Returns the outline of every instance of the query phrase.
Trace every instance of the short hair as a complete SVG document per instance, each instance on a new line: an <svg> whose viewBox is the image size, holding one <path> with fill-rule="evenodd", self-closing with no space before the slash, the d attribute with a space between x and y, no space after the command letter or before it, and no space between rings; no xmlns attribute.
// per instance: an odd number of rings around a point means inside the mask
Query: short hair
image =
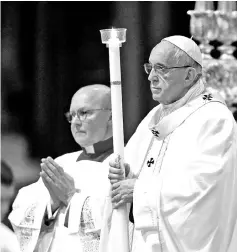
<svg viewBox="0 0 237 252"><path fill-rule="evenodd" d="M13 173L10 166L3 160L1 160L1 184L6 186L10 186L13 185L14 179Z"/></svg>

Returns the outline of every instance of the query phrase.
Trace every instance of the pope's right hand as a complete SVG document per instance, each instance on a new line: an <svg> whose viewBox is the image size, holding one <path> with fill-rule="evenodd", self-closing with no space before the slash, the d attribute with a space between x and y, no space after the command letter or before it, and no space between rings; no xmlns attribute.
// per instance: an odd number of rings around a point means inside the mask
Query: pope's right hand
<svg viewBox="0 0 237 252"><path fill-rule="evenodd" d="M124 179L128 174L130 170L130 168L129 164L125 163L124 164L125 171L125 175L124 177L124 172L120 165L119 158L119 156L115 157L114 157L110 160L109 165L110 165L108 178L110 179L110 183L113 184L119 181L124 180Z"/></svg>

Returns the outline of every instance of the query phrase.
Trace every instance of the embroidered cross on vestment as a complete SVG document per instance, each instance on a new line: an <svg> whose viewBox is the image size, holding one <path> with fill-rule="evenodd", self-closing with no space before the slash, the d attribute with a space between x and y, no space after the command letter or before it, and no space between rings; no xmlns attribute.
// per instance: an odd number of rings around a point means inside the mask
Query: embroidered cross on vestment
<svg viewBox="0 0 237 252"><path fill-rule="evenodd" d="M154 165L154 159L153 158L149 158L151 159L147 161L147 166L150 167L153 163Z"/></svg>
<svg viewBox="0 0 237 252"><path fill-rule="evenodd" d="M154 135L157 137L159 137L159 133L160 134L157 130L151 130L151 131L153 134Z"/></svg>
<svg viewBox="0 0 237 252"><path fill-rule="evenodd" d="M211 94L207 94L209 95L204 95L203 98L203 100L208 100L209 101L213 99L211 98L213 98Z"/></svg>

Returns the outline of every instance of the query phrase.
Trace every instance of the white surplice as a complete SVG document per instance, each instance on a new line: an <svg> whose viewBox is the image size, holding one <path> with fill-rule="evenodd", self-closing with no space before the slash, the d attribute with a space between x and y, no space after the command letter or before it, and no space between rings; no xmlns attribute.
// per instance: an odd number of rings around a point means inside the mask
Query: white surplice
<svg viewBox="0 0 237 252"><path fill-rule="evenodd" d="M92 213L93 225L85 231L88 234L96 233L100 234L101 222L105 204L109 197L109 192L110 184L108 178L108 165L106 159L103 163L85 160L76 162L77 158L81 152L77 152L66 154L55 159L55 160L68 174L74 178L76 188L78 189L78 193L75 193L70 202L68 223L68 227L63 226L66 214L65 209L60 209L58 213L53 227L56 231L56 235L54 232L54 239L50 234L48 238L44 237L44 248L38 247L45 252L49 251L69 251L71 252L76 251L78 252L83 251L81 239L81 223L80 223L83 206L87 199L90 198L90 205ZM50 196L47 189L40 178L37 182L21 189L18 194L13 204L13 209L9 216L9 218L20 243L21 251L29 252L33 252L39 239L41 226L46 212L50 205Z"/></svg>
<svg viewBox="0 0 237 252"><path fill-rule="evenodd" d="M0 251L3 252L20 252L20 248L18 243L17 238L13 231L7 227L7 226L2 223L0 223Z"/></svg>
<svg viewBox="0 0 237 252"><path fill-rule="evenodd" d="M161 113L162 105L158 105L145 117L128 143L125 150L125 162L130 164L133 176L138 177L134 190L133 203L133 210L135 225L135 231L133 252L228 252L228 247L233 240L232 236L237 217L237 126L232 114L218 95L206 90L199 95L171 113L159 120Z"/></svg>

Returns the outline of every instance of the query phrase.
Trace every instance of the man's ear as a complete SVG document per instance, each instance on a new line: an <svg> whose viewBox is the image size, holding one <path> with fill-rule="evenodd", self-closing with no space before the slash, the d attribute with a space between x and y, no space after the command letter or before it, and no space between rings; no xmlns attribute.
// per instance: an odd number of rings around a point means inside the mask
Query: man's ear
<svg viewBox="0 0 237 252"><path fill-rule="evenodd" d="M111 110L108 121L111 122L112 125L112 112Z"/></svg>
<svg viewBox="0 0 237 252"><path fill-rule="evenodd" d="M197 75L197 73L196 69L192 67L188 67L185 72L186 72L186 74L185 81L187 85L191 84L191 82L192 84Z"/></svg>
<svg viewBox="0 0 237 252"><path fill-rule="evenodd" d="M112 137L112 127L113 129L112 122L112 110L109 115L109 117L107 123L107 131L108 129L111 134Z"/></svg>

